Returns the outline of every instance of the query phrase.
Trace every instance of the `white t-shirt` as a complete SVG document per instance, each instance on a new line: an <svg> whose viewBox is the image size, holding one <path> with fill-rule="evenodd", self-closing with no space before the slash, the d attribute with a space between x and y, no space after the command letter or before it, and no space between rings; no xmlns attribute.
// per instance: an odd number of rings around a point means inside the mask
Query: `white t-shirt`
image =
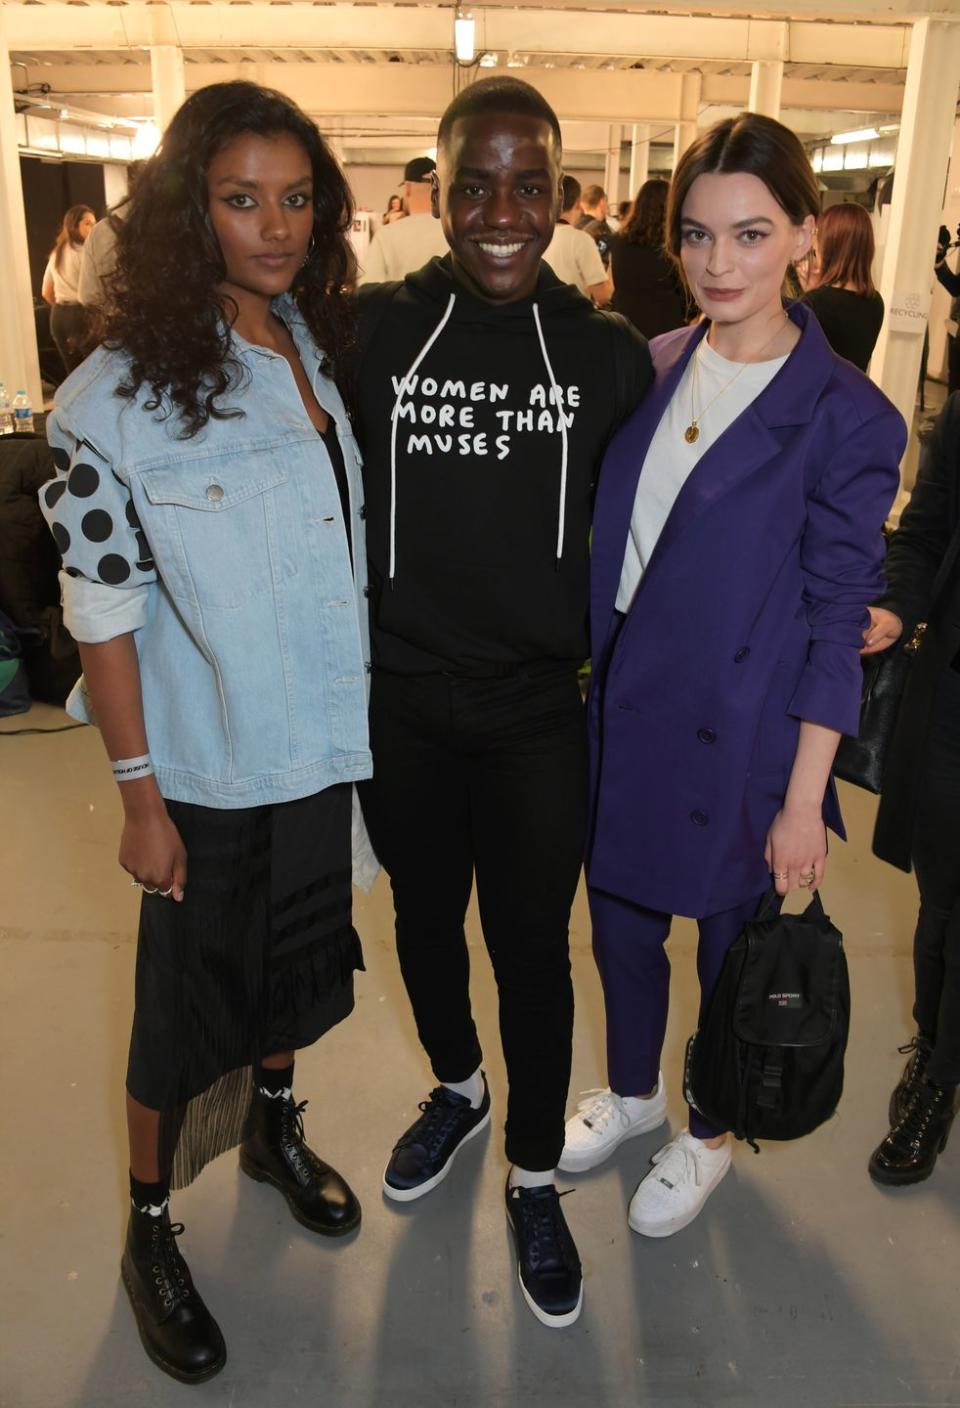
<svg viewBox="0 0 960 1408"><path fill-rule="evenodd" d="M651 442L639 477L615 608L622 613L629 609L640 581L680 491L702 456L770 383L789 357L785 357L749 364L735 363L718 354L704 338L689 362ZM696 405L700 435L694 444L687 443L684 433L693 419L691 388L696 361L699 365Z"/></svg>
<svg viewBox="0 0 960 1408"><path fill-rule="evenodd" d="M78 289L79 301L86 306L99 307L105 303L104 278L114 270L116 263L116 235L109 219L105 218L97 223L90 232L83 246Z"/></svg>
<svg viewBox="0 0 960 1408"><path fill-rule="evenodd" d="M419 269L436 255L443 256L449 251L439 220L429 213L412 215L388 225L382 226L370 243L359 280L360 284L398 280Z"/></svg>
<svg viewBox="0 0 960 1408"><path fill-rule="evenodd" d="M562 282L575 285L585 294L595 285L605 283L607 276L596 242L591 236L562 221L558 221L551 242L544 255L544 260Z"/></svg>
<svg viewBox="0 0 960 1408"><path fill-rule="evenodd" d="M53 253L48 260L43 279L44 284L48 276L53 279L55 303L75 303L79 301L78 288L83 246L69 242L62 248L59 269L57 269Z"/></svg>

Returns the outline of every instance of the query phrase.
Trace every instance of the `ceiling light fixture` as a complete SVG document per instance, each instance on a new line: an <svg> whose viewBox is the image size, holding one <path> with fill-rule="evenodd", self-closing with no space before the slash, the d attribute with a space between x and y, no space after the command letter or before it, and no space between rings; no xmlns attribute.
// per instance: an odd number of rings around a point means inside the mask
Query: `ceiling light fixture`
<svg viewBox="0 0 960 1408"><path fill-rule="evenodd" d="M457 8L454 24L454 42L457 61L461 63L472 63L475 56L475 43L476 27L472 12Z"/></svg>
<svg viewBox="0 0 960 1408"><path fill-rule="evenodd" d="M875 140L880 134L876 128L871 127L837 133L832 136L831 140L832 144L842 144L851 142Z"/></svg>

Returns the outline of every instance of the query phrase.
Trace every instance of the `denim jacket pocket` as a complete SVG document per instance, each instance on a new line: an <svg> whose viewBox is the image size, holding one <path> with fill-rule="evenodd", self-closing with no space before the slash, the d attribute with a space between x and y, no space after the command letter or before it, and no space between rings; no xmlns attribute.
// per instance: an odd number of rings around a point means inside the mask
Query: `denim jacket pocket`
<svg viewBox="0 0 960 1408"><path fill-rule="evenodd" d="M132 479L131 490L155 554L160 575L173 597L203 607L223 609L237 608L274 585L276 579L296 574L296 562L280 553L282 515L288 505L286 470L267 454L250 464L233 455L217 455L148 469Z"/></svg>

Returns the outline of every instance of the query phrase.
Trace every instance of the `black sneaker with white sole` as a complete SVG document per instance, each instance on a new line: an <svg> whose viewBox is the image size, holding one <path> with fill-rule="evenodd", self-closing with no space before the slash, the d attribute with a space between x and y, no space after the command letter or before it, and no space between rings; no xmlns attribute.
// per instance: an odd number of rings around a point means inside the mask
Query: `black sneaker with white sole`
<svg viewBox="0 0 960 1408"><path fill-rule="evenodd" d="M530 1189L511 1188L508 1181L506 1192L507 1216L514 1234L518 1263L518 1276L522 1293L530 1309L540 1322L547 1326L560 1328L573 1324L581 1314L583 1295L581 1262L560 1206L560 1196L553 1185Z"/></svg>
<svg viewBox="0 0 960 1408"><path fill-rule="evenodd" d="M433 1090L427 1100L420 1103L421 1116L401 1137L394 1148L383 1176L383 1192L395 1201L412 1201L428 1193L445 1178L459 1149L490 1123L490 1097L485 1075L483 1075L484 1094L480 1107L474 1108L468 1099L441 1085Z"/></svg>

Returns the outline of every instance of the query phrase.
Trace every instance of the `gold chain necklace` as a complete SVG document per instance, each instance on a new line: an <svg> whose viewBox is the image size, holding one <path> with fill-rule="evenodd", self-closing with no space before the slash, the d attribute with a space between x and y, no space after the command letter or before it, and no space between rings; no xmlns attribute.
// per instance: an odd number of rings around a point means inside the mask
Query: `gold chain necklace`
<svg viewBox="0 0 960 1408"><path fill-rule="evenodd" d="M702 344L698 347L694 357L693 371L691 377L691 420L684 432L684 439L689 444L695 444L700 438L699 423L710 408L735 382L746 368L759 362L761 355L770 345L789 322L789 317L785 315L785 321L763 345L759 350L754 361L741 364L737 371L698 413L695 409L695 401L699 388L699 358Z"/></svg>

